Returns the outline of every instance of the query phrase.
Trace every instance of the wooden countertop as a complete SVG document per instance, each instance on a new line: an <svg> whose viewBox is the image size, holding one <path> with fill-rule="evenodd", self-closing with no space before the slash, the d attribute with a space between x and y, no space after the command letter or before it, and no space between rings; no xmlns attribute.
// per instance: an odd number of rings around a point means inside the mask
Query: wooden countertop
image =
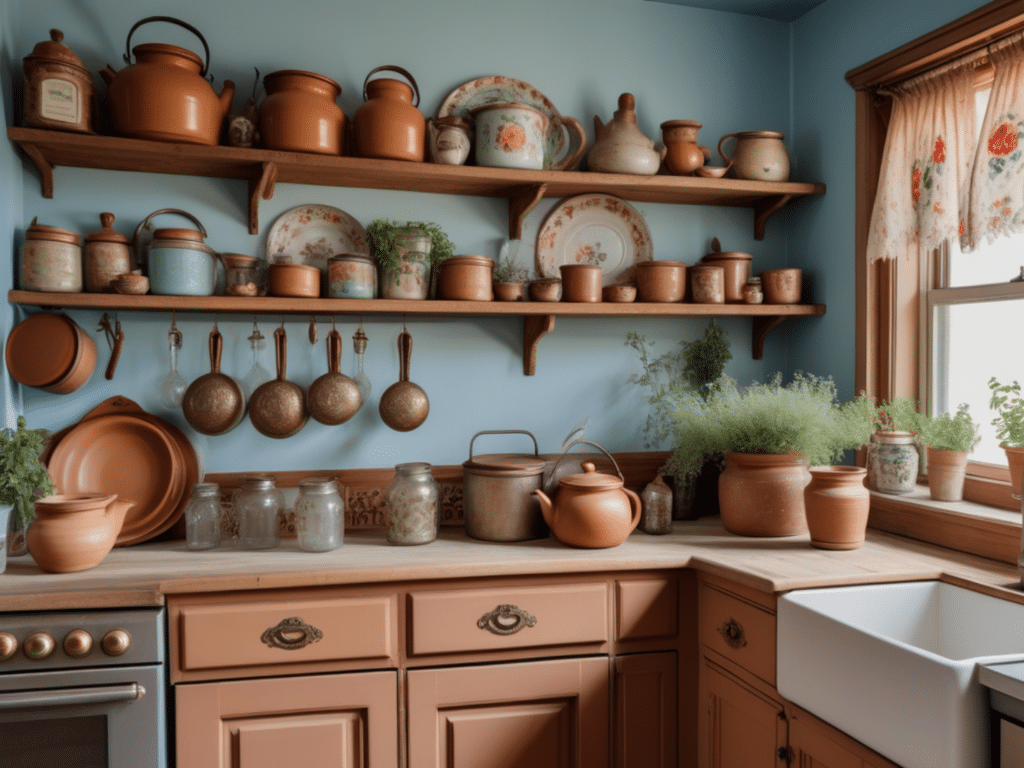
<svg viewBox="0 0 1024 768"><path fill-rule="evenodd" d="M47 574L39 569L29 555L8 560L6 572L0 575L0 611L15 611L160 605L168 594L476 577L682 568L687 567L728 578L762 591L778 593L800 588L943 578L951 582L983 585L986 592L1024 603L1016 567L869 529L865 546L849 552L831 552L811 547L807 536L772 539L745 538L727 533L716 518L676 523L672 534L654 537L637 531L621 546L600 550L571 549L552 539L513 543L491 543L469 539L460 528L444 529L436 542L423 546L404 547L388 545L380 530L347 532L344 547L330 553L309 553L299 550L295 539L285 540L278 549L257 552L225 547L203 552L188 552L181 540L114 549L98 567L75 574Z"/></svg>

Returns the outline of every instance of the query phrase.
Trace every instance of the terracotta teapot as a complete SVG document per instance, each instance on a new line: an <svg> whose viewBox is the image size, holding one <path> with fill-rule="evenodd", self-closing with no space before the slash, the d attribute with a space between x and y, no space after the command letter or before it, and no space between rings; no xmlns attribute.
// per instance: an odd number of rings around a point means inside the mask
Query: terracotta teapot
<svg viewBox="0 0 1024 768"><path fill-rule="evenodd" d="M137 22L129 32L124 59L129 66L116 73L109 65L99 72L107 85L107 98L113 128L119 135L154 140L209 145L218 145L222 125L229 112L234 91L234 82L226 80L220 94L216 94L206 78L209 64L209 48L203 36L191 25L171 17L153 16ZM154 21L165 21L179 25L194 33L201 40L206 56L206 64L193 52L175 45L151 43L130 48L131 36L139 26ZM133 52L136 59L135 64L130 60Z"/></svg>
<svg viewBox="0 0 1024 768"><path fill-rule="evenodd" d="M596 141L587 158L588 167L590 171L646 175L655 175L659 169L665 152L657 149L654 141L650 139L639 129L635 112L635 99L631 93L622 93L618 101L618 108L609 124L604 124L596 114L594 120Z"/></svg>
<svg viewBox="0 0 1024 768"><path fill-rule="evenodd" d="M133 501L119 501L116 494L75 493L47 496L37 500L34 505L36 518L30 525L26 534L29 551L42 570L57 573L73 572L89 569L101 562L114 546L128 510L135 506Z"/></svg>
<svg viewBox="0 0 1024 768"><path fill-rule="evenodd" d="M561 478L554 503L540 488L532 492L538 497L544 519L557 539L566 545L584 548L606 548L620 545L638 525L641 514L641 501L638 495L625 487L622 477L597 473L593 462L583 462L583 473Z"/></svg>

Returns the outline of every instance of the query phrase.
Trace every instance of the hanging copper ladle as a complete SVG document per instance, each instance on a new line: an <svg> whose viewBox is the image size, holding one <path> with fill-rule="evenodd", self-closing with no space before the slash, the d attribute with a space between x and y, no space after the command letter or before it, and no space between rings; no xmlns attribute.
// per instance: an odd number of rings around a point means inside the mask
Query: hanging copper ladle
<svg viewBox="0 0 1024 768"><path fill-rule="evenodd" d="M400 358L400 380L389 387L382 395L379 404L379 413L385 424L396 431L410 431L420 426L427 418L429 411L429 400L424 390L409 380L409 371L412 346L412 338L403 325L403 330L398 339L398 346Z"/></svg>
<svg viewBox="0 0 1024 768"><path fill-rule="evenodd" d="M306 394L306 404L310 415L317 421L326 425L339 425L350 419L361 408L362 398L358 384L351 378L341 373L342 337L334 326L334 318L332 318L332 328L327 337L328 372L316 379L309 387Z"/></svg>

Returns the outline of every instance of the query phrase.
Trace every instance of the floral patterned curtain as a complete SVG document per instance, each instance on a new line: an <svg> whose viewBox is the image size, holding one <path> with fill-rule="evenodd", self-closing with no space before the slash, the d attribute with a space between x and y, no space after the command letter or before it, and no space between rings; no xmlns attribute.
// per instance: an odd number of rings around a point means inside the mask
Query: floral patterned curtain
<svg viewBox="0 0 1024 768"><path fill-rule="evenodd" d="M893 107L884 150L878 189L871 218L867 248L868 262L907 255L913 247L925 251L936 248L946 239L957 241L964 237L971 167L974 159L976 124L974 97L974 63L980 55L962 59L900 84L892 89Z"/></svg>
<svg viewBox="0 0 1024 768"><path fill-rule="evenodd" d="M1024 85L1024 36L1018 35L989 46L989 55L996 72L981 129L971 182L969 219L967 247L973 248L997 237L1024 232Z"/></svg>

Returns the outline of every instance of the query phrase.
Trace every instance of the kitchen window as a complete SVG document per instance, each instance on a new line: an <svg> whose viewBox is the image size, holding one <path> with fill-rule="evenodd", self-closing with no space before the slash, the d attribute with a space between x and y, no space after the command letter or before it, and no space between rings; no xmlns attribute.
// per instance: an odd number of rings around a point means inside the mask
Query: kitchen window
<svg viewBox="0 0 1024 768"><path fill-rule="evenodd" d="M875 498L872 507L872 526L1014 563L1020 548L1020 504L1011 498L1006 466L990 425L992 414L988 407L988 378L1024 381L1024 354L1014 332L1024 326L1024 282L1009 283L1024 267L1024 235L992 243L998 254L960 253L956 247L942 246L928 258L919 258L915 249L904 257L868 262L868 236L892 105L886 94L894 85L963 57L983 53L989 45L1024 30L1024 0L997 0L958 20L847 73L847 81L856 91L857 129L857 388L881 400L897 395L924 403L932 412L953 411L960 402L970 402L972 416L991 436L972 457L963 506L929 505L927 489L909 499ZM978 68L980 114L984 114L985 67ZM996 329L1005 324L1012 339L998 339Z"/></svg>

